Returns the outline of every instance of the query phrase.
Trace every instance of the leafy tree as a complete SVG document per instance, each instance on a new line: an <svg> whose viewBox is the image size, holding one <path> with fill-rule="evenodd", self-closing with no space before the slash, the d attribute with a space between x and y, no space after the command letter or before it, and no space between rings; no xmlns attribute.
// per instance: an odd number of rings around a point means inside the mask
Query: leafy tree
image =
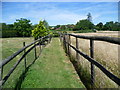
<svg viewBox="0 0 120 90"><path fill-rule="evenodd" d="M120 31L120 23L119 22L115 22L113 28L114 31Z"/></svg>
<svg viewBox="0 0 120 90"><path fill-rule="evenodd" d="M43 23L46 29L49 29L49 25L47 21L45 20L44 19Z"/></svg>
<svg viewBox="0 0 120 90"><path fill-rule="evenodd" d="M14 29L17 30L17 35L20 36L24 36L22 37L26 36L24 37L28 36L27 37L31 35L32 24L29 22L31 21L23 18L19 18L21 19L16 19L16 22L14 22Z"/></svg>
<svg viewBox="0 0 120 90"><path fill-rule="evenodd" d="M115 22L115 23L112 21L108 22L107 21L103 28L103 30L118 31L120 31L120 23L119 22Z"/></svg>
<svg viewBox="0 0 120 90"><path fill-rule="evenodd" d="M38 24L34 24L33 26L32 24L32 30L37 27Z"/></svg>
<svg viewBox="0 0 120 90"><path fill-rule="evenodd" d="M62 27L60 26L62 25L58 25L53 28L55 29Z"/></svg>
<svg viewBox="0 0 120 90"><path fill-rule="evenodd" d="M94 28L94 24L91 22L85 19L86 20L81 20L78 22L77 23L74 28L74 30L80 30L93 29Z"/></svg>
<svg viewBox="0 0 120 90"><path fill-rule="evenodd" d="M61 30L66 30L68 28L64 25L62 25L61 28Z"/></svg>
<svg viewBox="0 0 120 90"><path fill-rule="evenodd" d="M97 30L102 30L103 26L103 23L101 22L97 24L96 27Z"/></svg>
<svg viewBox="0 0 120 90"><path fill-rule="evenodd" d="M36 28L33 30L32 31L32 36L36 38L36 39L40 37L42 37L48 35L49 32L44 25L44 22L42 21L40 21Z"/></svg>

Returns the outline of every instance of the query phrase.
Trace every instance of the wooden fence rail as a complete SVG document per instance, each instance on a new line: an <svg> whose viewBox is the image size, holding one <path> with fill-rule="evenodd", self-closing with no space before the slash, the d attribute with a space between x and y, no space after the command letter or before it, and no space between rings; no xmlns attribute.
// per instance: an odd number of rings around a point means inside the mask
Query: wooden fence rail
<svg viewBox="0 0 120 90"><path fill-rule="evenodd" d="M91 64L91 86L94 86L95 80L95 72L94 68L95 70L94 66L98 67L103 73L118 85L120 86L120 78L119 78L110 72L104 67L95 60L94 59L94 40L101 41L103 41L111 43L120 45L120 38L111 37L97 36L84 36L71 34L67 34L59 33L60 35L60 40L62 41L64 46L66 50L65 50L69 56L70 52L70 47L74 49L76 52L76 57L78 60L78 54L79 54L89 61ZM91 40L90 41L90 56L89 56L78 49L78 38L87 39ZM71 46L70 36L72 36L76 38L76 46L75 48L72 44ZM68 47L68 48L66 47L67 45Z"/></svg>
<svg viewBox="0 0 120 90"><path fill-rule="evenodd" d="M10 56L6 59L1 61L3 62L0 64L1 73L0 78L0 86L1 88L3 84L4 86L4 84L8 79L12 73L16 68L22 60L23 58L24 60L24 61L25 65L24 63L25 69L27 68L26 61L26 55L33 49L35 49L34 56L35 54L35 60L33 60L33 62L37 59L36 50L36 46L39 45L40 49L40 53L41 51L41 44L42 46L44 42L45 44L46 40L49 44L51 40L51 35L47 35L49 36L45 36L37 40L36 40L30 44L25 46L25 42L23 42L23 48L18 51L11 56ZM3 69L4 71L3 67L6 65L8 65L6 64L13 60L16 56L23 52L24 50L24 53L20 58L14 65L7 74L7 75L4 76L6 77L2 77L3 75L2 76L3 73ZM26 50L29 46L29 48L26 52Z"/></svg>

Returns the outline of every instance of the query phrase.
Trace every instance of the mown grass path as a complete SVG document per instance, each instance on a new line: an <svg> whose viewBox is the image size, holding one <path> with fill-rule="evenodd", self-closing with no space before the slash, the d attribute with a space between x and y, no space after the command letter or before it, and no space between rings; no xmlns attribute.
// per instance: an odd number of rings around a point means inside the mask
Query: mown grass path
<svg viewBox="0 0 120 90"><path fill-rule="evenodd" d="M58 38L53 38L50 44L47 45L42 52L42 53L39 59L37 59L35 63L32 65L28 71L24 81L23 82L21 88L84 88L84 86L81 81L80 81L78 76L75 71L74 68L66 55L62 47Z"/></svg>

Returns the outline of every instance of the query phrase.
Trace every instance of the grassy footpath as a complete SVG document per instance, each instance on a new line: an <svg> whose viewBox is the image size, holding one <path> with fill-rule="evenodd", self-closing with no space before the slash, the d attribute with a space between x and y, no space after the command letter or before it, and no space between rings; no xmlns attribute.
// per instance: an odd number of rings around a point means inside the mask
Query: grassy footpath
<svg viewBox="0 0 120 90"><path fill-rule="evenodd" d="M53 38L51 43L45 47L39 59L37 59L37 60L30 68L27 73L25 80L23 82L21 87L24 88L85 88L81 81L80 81L78 76L75 71L74 68L68 58L65 54L63 49L62 46L61 46L58 38Z"/></svg>

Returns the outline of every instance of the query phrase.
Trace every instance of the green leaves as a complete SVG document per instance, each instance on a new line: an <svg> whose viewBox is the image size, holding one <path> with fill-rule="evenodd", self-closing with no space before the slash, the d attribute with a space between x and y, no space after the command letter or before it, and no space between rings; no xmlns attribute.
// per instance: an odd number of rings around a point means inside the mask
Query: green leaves
<svg viewBox="0 0 120 90"><path fill-rule="evenodd" d="M88 20L84 19L86 20L81 20L78 22L77 23L74 28L74 30L80 30L93 29L94 28L94 24Z"/></svg>
<svg viewBox="0 0 120 90"><path fill-rule="evenodd" d="M29 22L31 21L23 18L19 18L21 19L16 19L16 22L14 22L14 29L17 30L17 34L19 34L16 36L26 36L24 37L28 36L27 37L31 35L32 24Z"/></svg>
<svg viewBox="0 0 120 90"><path fill-rule="evenodd" d="M46 23L43 23L46 21L40 21L36 28L33 30L32 31L32 36L36 38L45 36L49 34L49 30L43 25L46 25Z"/></svg>

